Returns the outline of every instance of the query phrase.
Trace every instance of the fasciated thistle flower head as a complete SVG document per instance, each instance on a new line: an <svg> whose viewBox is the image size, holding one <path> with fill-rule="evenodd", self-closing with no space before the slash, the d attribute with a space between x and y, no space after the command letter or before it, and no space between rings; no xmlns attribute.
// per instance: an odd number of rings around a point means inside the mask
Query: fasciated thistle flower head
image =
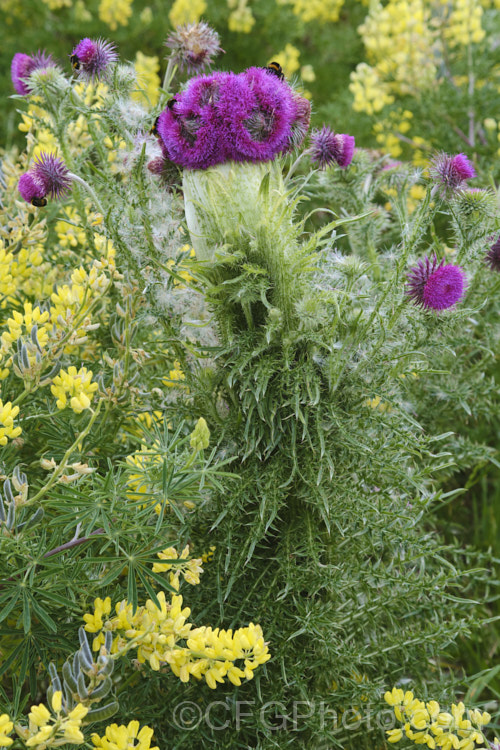
<svg viewBox="0 0 500 750"><path fill-rule="evenodd" d="M160 115L157 128L166 156L174 162L187 169L205 169L228 161L243 162L258 162L271 161L278 155L299 144L307 129L309 117L309 106L303 106L301 97L294 93L287 83L265 69L253 67L240 74L217 72L211 75L191 79L185 90L175 96Z"/></svg>
<svg viewBox="0 0 500 750"><path fill-rule="evenodd" d="M11 77L14 89L19 94L25 96L30 95L30 88L28 80L30 75L37 70L57 66L51 56L43 51L39 51L36 55L30 56L23 53L16 53L12 59L11 68Z"/></svg>
<svg viewBox="0 0 500 750"><path fill-rule="evenodd" d="M337 134L328 127L324 125L320 130L314 130L311 135L311 141L310 152L312 161L317 164L320 169L324 169L336 163L340 168L345 168L351 163L353 156L355 144L355 140L353 136L346 134Z"/></svg>
<svg viewBox="0 0 500 750"><path fill-rule="evenodd" d="M476 173L474 167L465 154L461 153L454 156L450 156L444 153L440 153L434 157L430 165L429 171L431 176L437 183L444 194L453 194L458 188L463 187L466 181L475 177Z"/></svg>
<svg viewBox="0 0 500 750"><path fill-rule="evenodd" d="M172 51L171 58L181 71L186 70L191 73L198 73L211 65L213 58L223 51L220 46L220 38L216 31L203 21L180 26L168 37L165 43Z"/></svg>
<svg viewBox="0 0 500 750"><path fill-rule="evenodd" d="M45 206L47 202L47 196L57 198L65 194L70 190L72 181L70 174L63 160L51 153L41 152L35 160L31 169L20 177L18 188L20 193L25 201L35 206Z"/></svg>
<svg viewBox="0 0 500 750"><path fill-rule="evenodd" d="M108 72L109 66L117 61L118 57L114 45L107 41L101 39L93 40L89 38L83 38L76 46L73 50L70 57L72 65L78 76L87 80L91 80L101 77Z"/></svg>
<svg viewBox="0 0 500 750"><path fill-rule="evenodd" d="M444 264L444 260L438 261L437 256L427 257L419 261L417 265L411 269L408 275L407 293L416 304L425 308L440 311L452 307L463 297L466 287L466 277L462 268L451 264Z"/></svg>

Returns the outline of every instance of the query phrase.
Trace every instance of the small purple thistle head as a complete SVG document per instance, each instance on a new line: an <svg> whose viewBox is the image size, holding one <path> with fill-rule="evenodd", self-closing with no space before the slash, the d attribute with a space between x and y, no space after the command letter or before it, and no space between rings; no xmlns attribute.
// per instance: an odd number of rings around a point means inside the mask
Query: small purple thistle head
<svg viewBox="0 0 500 750"><path fill-rule="evenodd" d="M310 152L312 161L317 164L320 169L325 169L329 166L336 164L342 168L346 168L352 161L355 145L355 141L354 137L346 134L335 134L328 126L324 126L319 130L315 129L311 135L311 141Z"/></svg>
<svg viewBox="0 0 500 750"><path fill-rule="evenodd" d="M30 56L23 53L16 53L12 59L11 68L11 79L16 93L25 96L30 95L30 89L27 80L34 71L42 68L57 67L55 62L50 55L40 50L36 55Z"/></svg>
<svg viewBox="0 0 500 750"><path fill-rule="evenodd" d="M57 198L67 193L71 187L72 180L64 162L58 157L53 154L41 152L35 160L31 169L21 176L18 187L20 193L24 200L36 206L43 206L47 204L46 196Z"/></svg>
<svg viewBox="0 0 500 750"><path fill-rule="evenodd" d="M465 154L460 153L452 157L444 153L435 156L432 161L429 170L431 177L439 183L444 193L453 193L462 186L464 182L475 177L476 173L474 167Z"/></svg>
<svg viewBox="0 0 500 750"><path fill-rule="evenodd" d="M46 205L45 191L44 186L39 178L33 172L29 171L21 175L18 185L18 189L21 196L26 202L39 207Z"/></svg>
<svg viewBox="0 0 500 750"><path fill-rule="evenodd" d="M44 186L45 190L45 194L53 198L59 197L67 193L71 188L72 180L68 170L63 160L53 154L45 152L41 152L35 160L34 164L31 171L38 177Z"/></svg>
<svg viewBox="0 0 500 750"><path fill-rule="evenodd" d="M431 258L427 257L419 261L417 265L408 272L407 293L416 304L425 308L440 311L452 307L463 297L467 284L465 273L461 267L450 264L444 264L444 260L439 261L435 255Z"/></svg>
<svg viewBox="0 0 500 750"><path fill-rule="evenodd" d="M490 239L495 240L491 246L487 254L485 259L489 266L494 271L500 272L500 235L496 238L492 238Z"/></svg>
<svg viewBox="0 0 500 750"><path fill-rule="evenodd" d="M78 76L87 80L93 80L102 76L108 71L110 65L116 62L118 58L114 45L110 42L101 39L93 40L89 38L83 38L76 46L70 56L71 63Z"/></svg>
<svg viewBox="0 0 500 750"><path fill-rule="evenodd" d="M207 24L203 21L177 27L175 31L168 36L165 45L172 50L171 57L173 63L177 65L181 71L186 70L191 73L199 73L211 64L213 58L223 51L219 45L220 39L218 33Z"/></svg>

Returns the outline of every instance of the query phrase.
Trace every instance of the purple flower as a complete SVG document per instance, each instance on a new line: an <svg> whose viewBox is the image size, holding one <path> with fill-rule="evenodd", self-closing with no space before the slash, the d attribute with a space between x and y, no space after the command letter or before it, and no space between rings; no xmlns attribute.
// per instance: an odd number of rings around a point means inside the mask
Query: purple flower
<svg viewBox="0 0 500 750"><path fill-rule="evenodd" d="M222 97L219 105L224 114L233 137L235 149L231 157L236 161L267 161L272 159L279 153L288 149L292 135L292 125L296 119L296 106L292 91L286 82L262 68L252 67L237 76L239 86L234 89L228 99ZM241 96L236 107L231 106L237 96Z"/></svg>
<svg viewBox="0 0 500 750"><path fill-rule="evenodd" d="M452 157L442 152L433 158L429 169L431 176L440 183L442 190L446 193L455 191L467 180L475 177L476 173L474 168L465 154L460 153Z"/></svg>
<svg viewBox="0 0 500 750"><path fill-rule="evenodd" d="M261 68L251 68L240 74L218 72L211 75L191 79L185 90L175 96L160 115L157 126L157 130L162 142L165 155L174 162L186 168L201 169L230 160L237 161L269 161L279 153L289 149L294 137L294 127L304 129L307 115L304 111L298 111L298 104L289 85Z"/></svg>
<svg viewBox="0 0 500 750"><path fill-rule="evenodd" d="M11 68L11 75L13 86L17 94L25 96L30 94L30 89L27 80L34 71L43 68L58 67L52 57L43 51L39 51L36 55L32 56L22 53L16 53L12 59Z"/></svg>
<svg viewBox="0 0 500 750"><path fill-rule="evenodd" d="M397 160L395 161L388 162L388 163L381 167L381 172L386 171L394 169L396 169L403 166L403 162Z"/></svg>
<svg viewBox="0 0 500 750"><path fill-rule="evenodd" d="M211 64L213 57L223 51L219 45L220 39L216 31L203 21L178 27L166 40L166 46L172 49L171 58L174 64L182 71L186 68L188 72L199 72Z"/></svg>
<svg viewBox="0 0 500 750"><path fill-rule="evenodd" d="M166 156L172 161L184 167L196 169L214 165L226 160L226 146L222 124L216 108L221 88L228 78L235 75L230 73L215 73L214 75L190 79L186 89L175 97L158 118L157 128Z"/></svg>
<svg viewBox="0 0 500 750"><path fill-rule="evenodd" d="M21 176L18 187L20 193L25 201L35 206L45 206L47 202L46 197L58 198L70 190L72 179L63 161L58 157L49 153L41 152L30 170Z"/></svg>
<svg viewBox="0 0 500 750"><path fill-rule="evenodd" d="M24 200L32 205L40 207L46 205L47 201L45 197L45 189L40 179L33 172L29 171L21 175L18 186L19 192Z"/></svg>
<svg viewBox="0 0 500 750"><path fill-rule="evenodd" d="M296 91L292 94L295 107L295 118L292 124L291 129L290 143L288 151L299 147L302 143L306 135L309 128L311 115L311 103L304 97L300 96Z"/></svg>
<svg viewBox="0 0 500 750"><path fill-rule="evenodd" d="M104 74L107 70L109 66L117 61L118 57L113 44L107 41L101 39L93 40L89 38L83 38L74 49L70 57L73 68L79 76L87 80L92 80Z"/></svg>
<svg viewBox="0 0 500 750"><path fill-rule="evenodd" d="M321 130L314 130L311 135L311 145L310 150L312 161L318 164L320 169L325 169L335 163L342 168L346 167L351 163L353 156L355 144L355 137L345 134L335 134L328 126L323 126Z"/></svg>
<svg viewBox="0 0 500 750"><path fill-rule="evenodd" d="M159 177L162 183L169 186L180 182L179 177L179 169L176 164L175 164L167 158L159 156L150 160L147 165L147 169L153 174Z"/></svg>
<svg viewBox="0 0 500 750"><path fill-rule="evenodd" d="M496 271L500 271L500 234L493 243L488 252L485 259L488 264L492 270Z"/></svg>
<svg viewBox="0 0 500 750"><path fill-rule="evenodd" d="M417 264L408 274L407 294L411 297L416 304L425 308L439 311L453 306L463 297L467 283L465 273L461 267L450 264L444 264L444 260L439 261L436 256L430 258L426 257Z"/></svg>

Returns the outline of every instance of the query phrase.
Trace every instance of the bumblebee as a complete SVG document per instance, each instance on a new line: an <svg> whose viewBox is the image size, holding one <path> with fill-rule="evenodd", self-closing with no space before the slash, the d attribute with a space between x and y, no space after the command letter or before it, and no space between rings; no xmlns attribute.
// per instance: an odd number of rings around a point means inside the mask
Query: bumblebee
<svg viewBox="0 0 500 750"><path fill-rule="evenodd" d="M75 56L74 54L70 56L70 60L73 70L77 71L78 70L80 69L80 61L76 54Z"/></svg>
<svg viewBox="0 0 500 750"><path fill-rule="evenodd" d="M265 70L277 76L281 80L283 81L285 77L281 65L275 61L271 61Z"/></svg>
<svg viewBox="0 0 500 750"><path fill-rule="evenodd" d="M171 110L173 110L174 105L177 103L177 99L175 96L170 99L170 100L167 101L167 107Z"/></svg>
<svg viewBox="0 0 500 750"><path fill-rule="evenodd" d="M159 119L159 115L155 120L149 131L150 136L151 135L154 135L158 137L159 135L157 128Z"/></svg>
<svg viewBox="0 0 500 750"><path fill-rule="evenodd" d="M47 204L47 199L43 197L41 198L35 197L31 199L31 204L36 207L45 207Z"/></svg>

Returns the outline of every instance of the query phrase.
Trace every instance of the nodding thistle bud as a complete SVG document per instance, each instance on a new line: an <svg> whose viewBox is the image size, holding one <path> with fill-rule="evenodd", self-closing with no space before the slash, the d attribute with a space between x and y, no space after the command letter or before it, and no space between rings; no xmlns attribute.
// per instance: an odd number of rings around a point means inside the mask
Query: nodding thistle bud
<svg viewBox="0 0 500 750"><path fill-rule="evenodd" d="M410 270L408 277L407 293L416 304L425 308L440 311L453 306L462 298L466 288L466 277L462 268L451 264L444 264L444 260L439 261L435 255L433 258L426 257Z"/></svg>
<svg viewBox="0 0 500 750"><path fill-rule="evenodd" d="M76 46L70 56L70 60L73 68L79 77L89 80L101 77L108 72L109 66L117 61L118 57L113 44L107 41L101 39L93 40L89 38L83 38Z"/></svg>
<svg viewBox="0 0 500 750"><path fill-rule="evenodd" d="M336 164L342 168L346 168L351 163L353 156L355 144L355 140L353 136L345 134L336 134L328 126L323 126L321 130L314 130L311 135L311 143L310 152L312 161L317 164L320 169L325 169L329 166Z"/></svg>
<svg viewBox="0 0 500 750"><path fill-rule="evenodd" d="M431 162L429 170L431 176L439 185L443 194L449 194L453 193L469 179L476 177L475 169L465 154L460 153L452 157L444 153L435 156Z"/></svg>
<svg viewBox="0 0 500 750"><path fill-rule="evenodd" d="M186 69L190 73L200 72L211 65L213 57L223 51L219 45L220 39L216 31L203 21L178 27L166 40L165 45L172 50L171 57L172 62L182 71Z"/></svg>
<svg viewBox="0 0 500 750"><path fill-rule="evenodd" d="M60 197L70 190L72 180L63 160L53 154L41 152L35 161L33 167L20 177L18 188L23 199L34 206L41 207L47 205L47 196L54 198Z"/></svg>
<svg viewBox="0 0 500 750"><path fill-rule="evenodd" d="M39 51L36 55L32 56L22 53L16 53L12 59L11 68L11 77L14 89L19 94L25 96L30 94L29 78L32 73L37 70L58 67L52 57L43 51Z"/></svg>

